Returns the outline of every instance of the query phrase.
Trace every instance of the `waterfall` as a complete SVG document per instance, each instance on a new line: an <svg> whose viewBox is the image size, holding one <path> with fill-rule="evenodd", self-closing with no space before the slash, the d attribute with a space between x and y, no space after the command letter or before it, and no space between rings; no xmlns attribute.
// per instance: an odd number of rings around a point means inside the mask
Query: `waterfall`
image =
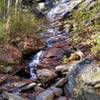
<svg viewBox="0 0 100 100"><path fill-rule="evenodd" d="M36 73L37 67L40 62L42 57L43 57L43 50L40 50L33 58L31 62L30 60L29 66L31 78L33 80L37 78Z"/></svg>

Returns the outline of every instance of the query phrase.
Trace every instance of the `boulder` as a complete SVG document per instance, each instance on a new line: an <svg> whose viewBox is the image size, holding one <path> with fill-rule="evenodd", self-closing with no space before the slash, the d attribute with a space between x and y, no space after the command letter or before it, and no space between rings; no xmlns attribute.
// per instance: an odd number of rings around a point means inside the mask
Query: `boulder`
<svg viewBox="0 0 100 100"><path fill-rule="evenodd" d="M100 81L99 77L100 73L100 69L98 65L97 65L93 59L89 58L86 58L80 61L75 62L72 66L71 64L71 67L69 66L70 69L68 75L67 79L68 77L68 82L65 87L64 90L65 88L65 94L68 96L72 96L73 90L75 87L75 86L79 88L77 89L80 89L85 86L86 83L94 83L98 81Z"/></svg>
<svg viewBox="0 0 100 100"><path fill-rule="evenodd" d="M36 98L36 100L53 100L54 96L54 94L52 90L48 89L38 95Z"/></svg>
<svg viewBox="0 0 100 100"><path fill-rule="evenodd" d="M13 41L14 45L15 43L16 45L20 51L21 51L23 55L29 55L40 50L41 48L42 50L45 46L45 43L39 38L36 36L22 36L24 37L16 38L17 39Z"/></svg>
<svg viewBox="0 0 100 100"><path fill-rule="evenodd" d="M63 93L62 89L54 87L50 87L52 88L49 88L43 92L39 94L36 98L36 100L54 100L54 97L59 96L61 96L62 92Z"/></svg>
<svg viewBox="0 0 100 100"><path fill-rule="evenodd" d="M66 42L64 43L63 41L59 41L59 42L54 44L53 47L51 47L46 51L42 60L39 66L42 67L54 68L56 66L62 64L63 59L64 55L68 55L69 56L70 55L72 51L70 46L67 46L70 44Z"/></svg>
<svg viewBox="0 0 100 100"><path fill-rule="evenodd" d="M60 48L52 47L54 48L50 48L44 55L44 57L42 61L41 60L41 64L44 66L45 65L48 67L52 67L60 64L61 62L62 57L63 58L65 51Z"/></svg>
<svg viewBox="0 0 100 100"><path fill-rule="evenodd" d="M63 92L61 88L51 87L50 89L52 90L56 97L57 96L61 96Z"/></svg>
<svg viewBox="0 0 100 100"><path fill-rule="evenodd" d="M52 70L44 69L40 69L42 70L37 70L37 74L40 80L42 80L44 82L50 81L49 80L54 78L55 76L56 78L56 73Z"/></svg>
<svg viewBox="0 0 100 100"><path fill-rule="evenodd" d="M16 69L16 67L13 67L19 64L21 62L22 58L22 54L18 49L13 46L9 45L0 45L0 70L1 74L3 71L3 73L10 72L11 70L11 73L13 69Z"/></svg>

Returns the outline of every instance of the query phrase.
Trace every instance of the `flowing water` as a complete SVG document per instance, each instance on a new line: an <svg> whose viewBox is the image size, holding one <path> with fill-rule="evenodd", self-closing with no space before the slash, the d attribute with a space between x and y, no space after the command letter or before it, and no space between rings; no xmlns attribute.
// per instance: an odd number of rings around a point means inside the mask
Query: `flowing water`
<svg viewBox="0 0 100 100"><path fill-rule="evenodd" d="M48 12L47 17L49 21L51 24L56 22L56 19L59 23L59 20L63 18L63 16L69 12L83 0L79 0L78 2L76 1L64 0L60 0L60 2L53 8ZM44 52L43 50L40 50L33 58L31 62L29 63L29 67L31 76L31 80L32 78L33 80L37 78L36 72L38 64L39 64L43 56ZM76 76L84 66L77 66L77 68L72 70L68 77L68 84L66 88L66 89L70 96L71 94L72 96L72 93L74 85L74 79ZM57 27L54 26L56 25L52 26L52 28L48 28L47 33L51 35L49 36L51 36L57 35L62 34L60 35L65 34L63 31L56 30L60 27L59 26ZM55 42L56 41L51 40L53 39L48 38L47 42L47 46L50 47L52 47Z"/></svg>
<svg viewBox="0 0 100 100"><path fill-rule="evenodd" d="M31 79L33 79L33 80L37 78L36 73L37 67L41 60L41 59L43 56L44 51L42 50L41 50L34 56L33 57L32 61L30 61L29 66L30 71Z"/></svg>

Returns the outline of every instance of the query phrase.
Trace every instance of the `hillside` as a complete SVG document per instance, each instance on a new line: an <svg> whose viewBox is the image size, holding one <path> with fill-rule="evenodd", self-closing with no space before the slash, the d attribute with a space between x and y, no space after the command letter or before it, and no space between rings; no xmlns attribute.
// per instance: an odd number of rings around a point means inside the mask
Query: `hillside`
<svg viewBox="0 0 100 100"><path fill-rule="evenodd" d="M100 1L98 0L0 0L0 100L100 100Z"/></svg>

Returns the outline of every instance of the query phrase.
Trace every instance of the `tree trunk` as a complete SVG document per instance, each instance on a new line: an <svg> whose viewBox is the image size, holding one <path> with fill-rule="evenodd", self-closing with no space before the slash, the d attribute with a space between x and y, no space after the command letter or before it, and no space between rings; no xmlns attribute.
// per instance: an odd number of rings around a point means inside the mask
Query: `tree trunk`
<svg viewBox="0 0 100 100"><path fill-rule="evenodd" d="M16 0L15 5L15 16L17 14L19 1L20 0Z"/></svg>
<svg viewBox="0 0 100 100"><path fill-rule="evenodd" d="M10 13L11 1L12 0L8 0L7 7L7 19L6 26L6 30L9 34L10 32L10 20L11 18Z"/></svg>

